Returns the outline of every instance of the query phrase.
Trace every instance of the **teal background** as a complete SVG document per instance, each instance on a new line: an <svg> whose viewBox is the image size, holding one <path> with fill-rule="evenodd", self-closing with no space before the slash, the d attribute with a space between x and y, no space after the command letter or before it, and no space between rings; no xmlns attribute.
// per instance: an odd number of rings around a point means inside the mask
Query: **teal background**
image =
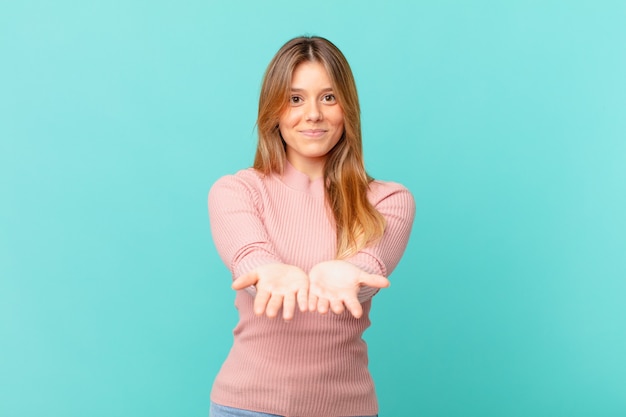
<svg viewBox="0 0 626 417"><path fill-rule="evenodd" d="M287 1L19 1L0 3L0 413L1 417L59 416L207 416L211 383L229 349L236 316L228 275L211 242L206 206L207 189L219 177L250 165L255 147L254 121L262 72L276 50L289 38L305 33L326 36L343 49L355 72L361 98L367 168L374 177L403 182L416 196L417 216L407 253L392 278L393 285L375 298L372 327L366 334L383 417L550 416L625 416L626 407L626 3L622 1L319 1L306 3Z"/></svg>

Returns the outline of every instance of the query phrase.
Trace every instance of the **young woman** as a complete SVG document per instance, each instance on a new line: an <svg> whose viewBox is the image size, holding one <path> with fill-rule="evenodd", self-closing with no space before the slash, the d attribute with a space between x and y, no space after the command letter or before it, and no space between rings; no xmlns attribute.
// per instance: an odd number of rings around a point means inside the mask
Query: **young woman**
<svg viewBox="0 0 626 417"><path fill-rule="evenodd" d="M367 175L363 162L359 104L353 74L343 54L328 40L317 37L299 37L289 41L278 51L267 68L261 90L257 123L259 140L253 167L219 179L209 192L209 212L213 238L220 255L232 274L240 320L234 331L234 344L213 385L210 417L235 416L336 417L343 416L374 416L379 412L374 385L368 369L367 345L361 337L370 323L368 316L373 294L390 284L387 278L400 260L409 238L415 210L414 200L406 188L396 183L376 181Z"/></svg>

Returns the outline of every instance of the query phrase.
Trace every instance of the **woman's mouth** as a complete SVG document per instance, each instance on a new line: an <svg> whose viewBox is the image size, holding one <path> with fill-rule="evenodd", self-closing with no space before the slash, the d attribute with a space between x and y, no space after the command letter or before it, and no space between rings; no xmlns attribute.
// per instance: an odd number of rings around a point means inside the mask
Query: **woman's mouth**
<svg viewBox="0 0 626 417"><path fill-rule="evenodd" d="M300 131L301 134L307 137L316 138L323 136L327 131L324 129L306 129Z"/></svg>

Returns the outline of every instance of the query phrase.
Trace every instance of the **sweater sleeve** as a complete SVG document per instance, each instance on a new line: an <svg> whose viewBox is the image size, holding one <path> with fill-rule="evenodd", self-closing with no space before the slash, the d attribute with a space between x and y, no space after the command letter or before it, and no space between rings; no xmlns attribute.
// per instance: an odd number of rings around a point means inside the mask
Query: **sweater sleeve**
<svg viewBox="0 0 626 417"><path fill-rule="evenodd" d="M375 208L382 214L386 221L386 227L382 238L378 241L345 260L371 274L377 274L387 277L392 273L402 257L407 246L415 215L415 202L412 195L408 189L398 183L372 183L371 201ZM379 289L368 287L363 287L360 291L358 297L360 302L368 301Z"/></svg>
<svg viewBox="0 0 626 417"><path fill-rule="evenodd" d="M263 222L263 209L259 193L255 186L259 187L252 178L245 175L231 175L220 178L209 190L208 202L209 216L212 235L216 248L222 260L231 272L234 279L265 264L282 262L271 241Z"/></svg>

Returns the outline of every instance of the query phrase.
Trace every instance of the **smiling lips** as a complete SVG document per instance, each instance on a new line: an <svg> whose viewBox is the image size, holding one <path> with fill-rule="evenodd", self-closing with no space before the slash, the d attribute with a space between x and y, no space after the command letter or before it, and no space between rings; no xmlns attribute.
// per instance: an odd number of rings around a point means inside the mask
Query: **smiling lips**
<svg viewBox="0 0 626 417"><path fill-rule="evenodd" d="M328 130L322 129L307 129L303 130L299 130L301 134L307 137L314 138L318 138L324 135L327 131Z"/></svg>

